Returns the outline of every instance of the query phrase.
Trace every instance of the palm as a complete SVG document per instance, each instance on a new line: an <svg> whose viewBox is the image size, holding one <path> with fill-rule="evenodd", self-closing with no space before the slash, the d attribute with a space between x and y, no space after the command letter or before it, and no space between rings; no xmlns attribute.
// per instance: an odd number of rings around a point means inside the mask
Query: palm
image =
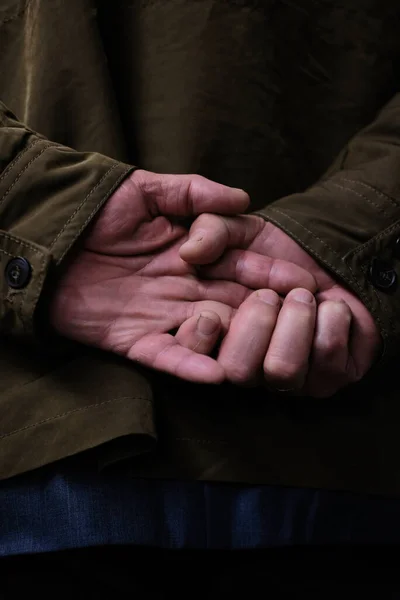
<svg viewBox="0 0 400 600"><path fill-rule="evenodd" d="M179 346L169 332L180 327L187 320L207 309L217 313L226 328L229 324L233 304L238 305L249 293L244 287L232 282L202 282L195 274L195 269L179 258L179 248L188 236L185 228L168 216L160 214L161 201L156 190L143 190L141 186L132 186L132 180L128 180L112 196L96 221L82 248L71 262L54 295L52 303L52 323L59 333L83 343L117 353L151 367L177 374L181 377L213 382L223 378L222 370L217 363L207 356L193 355L190 349ZM178 216L184 216L186 208L178 190L174 207L169 209Z"/></svg>
<svg viewBox="0 0 400 600"><path fill-rule="evenodd" d="M185 238L185 234L179 234L171 224L170 235L165 236L164 244L154 248L153 253L140 254L139 249L133 247L141 245L132 242L132 254L111 255L95 250L89 239L86 247L70 265L66 274L59 286L54 301L53 309L57 316L55 320L59 331L79 341L128 356L138 342L155 333L165 333L178 327L187 319L204 308L211 308L218 302L200 300L206 293L206 287L210 288L210 296L232 302L231 284L218 286L219 293L213 295L210 284L202 284L192 273L191 268L181 264L178 254L179 245ZM229 321L230 311L227 305L225 323ZM168 241L174 242L171 248ZM127 240L124 245L129 248Z"/></svg>

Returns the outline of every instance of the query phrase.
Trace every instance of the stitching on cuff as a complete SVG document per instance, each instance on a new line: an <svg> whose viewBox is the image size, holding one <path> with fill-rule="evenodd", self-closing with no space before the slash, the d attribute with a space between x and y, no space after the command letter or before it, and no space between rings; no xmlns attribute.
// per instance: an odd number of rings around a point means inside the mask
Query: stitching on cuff
<svg viewBox="0 0 400 600"><path fill-rule="evenodd" d="M7 166L3 172L0 177L0 184L13 168L22 158L22 157L38 143L41 141L39 138L37 138L23 150L19 153L17 155L11 163ZM26 131L29 133L27 130Z"/></svg>
<svg viewBox="0 0 400 600"><path fill-rule="evenodd" d="M333 181L329 181L329 184L339 189L352 193L357 196L363 199L369 204L371 205L385 216L387 217L389 216L386 211L386 210L376 203L374 202L365 195L358 192L349 187L345 186L343 186ZM327 188L325 189L329 189L328 185L324 186L321 186Z"/></svg>
<svg viewBox="0 0 400 600"><path fill-rule="evenodd" d="M70 245L66 248L56 263L58 264L62 261L71 246L74 242L81 234L97 212L104 202L104 201L108 196L110 194L110 190L108 190L97 204L85 221L77 232L73 240ZM113 185L113 189L116 189L121 181L125 178L130 168L127 168ZM116 165L110 169L103 178L107 175L114 169Z"/></svg>
<svg viewBox="0 0 400 600"><path fill-rule="evenodd" d="M290 220L304 230L310 235L317 240L330 251L342 262L342 259L338 253L325 242L295 219L276 208L269 207L268 210L275 212ZM368 298L359 284L354 272L350 265L346 262L346 266L353 277L349 278L341 271L340 272L343 279L349 283L353 283L358 290L360 298L361 298L368 302ZM327 263L320 254L313 249L296 235L291 232L290 235L298 242L300 246L309 250L310 254L318 257L323 264ZM376 321L380 324L383 333L387 334L387 330L379 316L375 316ZM371 288L377 302L381 305L379 296L375 289Z"/></svg>
<svg viewBox="0 0 400 600"><path fill-rule="evenodd" d="M5 232L0 231L0 238L4 238L16 243L27 248L36 254L43 254L43 252L37 248L30 244L12 235ZM9 253L0 248L0 252L5 252L3 253L7 254ZM11 255L9 256L13 256L15 255Z"/></svg>
<svg viewBox="0 0 400 600"><path fill-rule="evenodd" d="M363 244L357 247L346 255L346 258L355 255L362 252L375 244L376 242L381 240L400 228L400 219L393 224L379 233Z"/></svg>
<svg viewBox="0 0 400 600"><path fill-rule="evenodd" d="M355 180L344 178L340 180L343 181L361 186L373 192L379 197L390 202L393 206L397 208L399 207L399 203L389 196L381 191L376 189L372 186L363 182Z"/></svg>
<svg viewBox="0 0 400 600"><path fill-rule="evenodd" d="M75 413L84 412L88 410L93 408L97 408L104 405L122 401L134 400L149 401L146 397L129 396L127 397L123 397L106 400L102 402L89 405L73 409L36 422L0 435L0 440L10 437L19 433L36 427L58 419L60 419Z"/></svg>
<svg viewBox="0 0 400 600"><path fill-rule="evenodd" d="M32 164L34 162L46 151L46 149L52 145L53 144L49 143L45 145L45 146L39 153L35 155L19 173L14 181L6 191L0 200L0 208L3 203L6 197L8 196L12 189L16 184L24 173Z"/></svg>
<svg viewBox="0 0 400 600"><path fill-rule="evenodd" d="M103 182L112 171L116 168L118 163L114 163L98 182L90 191L82 201L77 207L63 227L52 242L49 247L50 251L53 248L57 241L66 229L70 223L81 209L90 197Z"/></svg>
<svg viewBox="0 0 400 600"><path fill-rule="evenodd" d="M343 262L341 256L332 248L325 242L301 223L292 217L276 208L272 208L268 209L277 213L290 220L305 231L314 238L318 240L326 249L335 255L340 262ZM320 261L324 264L326 264L326 260L314 249L313 249L296 235L291 233L291 234L299 243L302 247L307 248L311 254L319 258ZM341 272L341 274L344 280L350 282L354 283L358 289L361 295L364 296L362 289L357 280L354 276L354 274L352 278L345 277L347 276ZM350 267L350 271L353 275L353 273Z"/></svg>
<svg viewBox="0 0 400 600"><path fill-rule="evenodd" d="M10 257L14 257L16 256L8 252L7 251L0 248L0 252Z"/></svg>
<svg viewBox="0 0 400 600"><path fill-rule="evenodd" d="M276 208L268 207L267 211L268 210L275 212L292 221L303 229L309 234L316 239L325 247L331 252L342 262L342 257L332 248L324 241L302 224L288 214L283 212ZM311 252L317 256L324 262L322 257L314 250L302 241L301 242L301 246L305 247L311 251ZM298 237L296 235L296 239L300 241Z"/></svg>

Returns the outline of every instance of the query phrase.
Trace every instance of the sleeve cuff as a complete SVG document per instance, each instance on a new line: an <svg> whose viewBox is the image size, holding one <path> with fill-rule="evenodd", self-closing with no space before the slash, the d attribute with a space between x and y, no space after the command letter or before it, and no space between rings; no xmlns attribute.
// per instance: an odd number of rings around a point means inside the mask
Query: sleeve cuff
<svg viewBox="0 0 400 600"><path fill-rule="evenodd" d="M94 153L81 153L36 137L31 144L13 160L1 175L0 182L0 331L4 334L30 336L34 329L34 314L48 274L59 265L97 213L122 181L135 168L102 155Z"/></svg>
<svg viewBox="0 0 400 600"><path fill-rule="evenodd" d="M323 181L301 194L297 194L281 199L257 213L283 230L315 259L357 295L372 314L380 330L384 344L384 359L393 355L398 351L400 340L400 322L398 316L400 312L400 204L394 199L362 182L348 178L342 172L330 179Z"/></svg>

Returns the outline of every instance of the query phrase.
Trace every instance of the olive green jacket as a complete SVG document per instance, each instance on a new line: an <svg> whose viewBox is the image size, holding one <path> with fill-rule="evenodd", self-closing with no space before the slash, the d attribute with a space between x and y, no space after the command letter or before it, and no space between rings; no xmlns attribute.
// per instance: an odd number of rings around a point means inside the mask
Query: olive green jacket
<svg viewBox="0 0 400 600"><path fill-rule="evenodd" d="M320 487L400 494L400 385L397 370L400 348L400 247L400 146L400 8L396 0L100 0L0 0L0 133L0 477L6 478L83 451L101 468L129 458L133 476L176 477ZM250 192L254 208L282 228L361 298L375 318L384 339L384 359L367 380L327 401L281 399L261 390L244 390L227 385L211 388L176 381L100 352L61 343L46 327L46 298L86 228L133 165L160 172L195 172Z"/></svg>

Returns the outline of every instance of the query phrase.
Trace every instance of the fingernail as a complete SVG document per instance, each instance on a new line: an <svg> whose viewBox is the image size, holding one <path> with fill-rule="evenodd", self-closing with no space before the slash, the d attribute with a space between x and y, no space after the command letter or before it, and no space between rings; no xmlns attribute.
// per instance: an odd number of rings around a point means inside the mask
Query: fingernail
<svg viewBox="0 0 400 600"><path fill-rule="evenodd" d="M314 296L308 290L302 289L297 289L292 293L291 298L296 301L298 302L305 303L309 303L307 304L313 303L314 299Z"/></svg>
<svg viewBox="0 0 400 600"><path fill-rule="evenodd" d="M198 331L204 335L211 335L216 332L219 327L219 322L207 316L201 315L200 314L197 324Z"/></svg>
<svg viewBox="0 0 400 600"><path fill-rule="evenodd" d="M256 293L257 298L265 303L266 303L275 307L281 304L280 296L271 290L258 290Z"/></svg>

